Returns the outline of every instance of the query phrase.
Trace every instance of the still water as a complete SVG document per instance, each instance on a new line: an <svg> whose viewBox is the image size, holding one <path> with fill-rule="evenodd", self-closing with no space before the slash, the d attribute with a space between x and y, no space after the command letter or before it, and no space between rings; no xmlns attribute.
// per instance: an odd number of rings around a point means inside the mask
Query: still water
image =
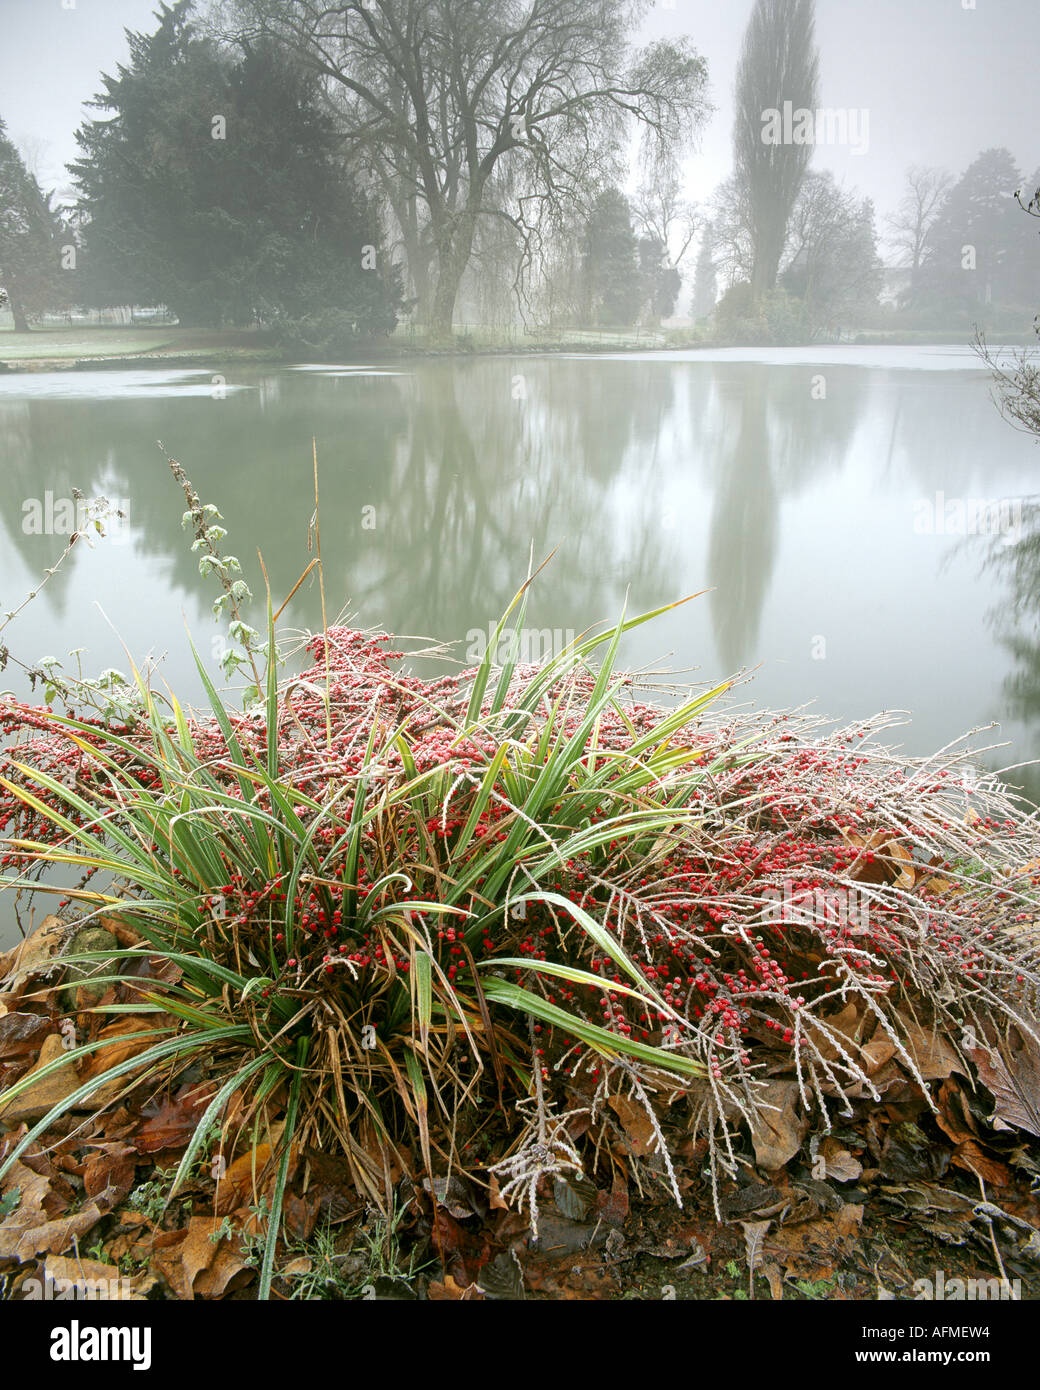
<svg viewBox="0 0 1040 1390"><path fill-rule="evenodd" d="M536 585L528 617L529 651L619 613L643 611L700 590L712 591L631 635L626 664L688 671L695 682L758 668L739 698L770 708L803 705L846 720L898 708L913 716L898 738L909 753L928 753L977 725L1001 724L975 744L1010 739L1012 747L987 759L995 767L1040 755L1030 661L1029 628L1009 625L1009 582L986 556L1016 536L1016 500L1036 492L1037 445L999 418L986 371L967 348L808 349L407 360L392 365L233 370L220 379L200 371L72 372L0 376L0 609L13 610L61 551L64 538L37 532L74 491L117 499L129 517L125 529L89 550L82 545L0 638L26 661L82 648L89 673L152 655L173 687L199 698L187 631L215 671L221 633L180 520L184 502L155 441L179 459L205 500L217 504L255 592L263 593L256 556L261 550L279 604L309 561L313 438L320 465L321 535L329 609L348 611L358 625L459 642L458 656L475 655L534 560L559 549ZM308 580L285 615L300 628L320 622L317 585ZM1 681L24 696L13 667ZM974 525L1000 535L960 535ZM1004 512L976 505L1001 498Z"/></svg>

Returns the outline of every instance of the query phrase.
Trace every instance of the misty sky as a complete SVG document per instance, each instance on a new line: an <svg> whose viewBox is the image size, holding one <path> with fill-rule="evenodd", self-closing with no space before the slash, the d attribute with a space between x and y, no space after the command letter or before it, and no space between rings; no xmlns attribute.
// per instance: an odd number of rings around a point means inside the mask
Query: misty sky
<svg viewBox="0 0 1040 1390"><path fill-rule="evenodd" d="M964 9L965 0L817 0L817 30L821 61L821 106L869 112L869 146L863 155L841 146L820 146L813 161L876 200L880 221L898 200L904 170L911 163L944 165L959 174L981 150L1002 144L1011 150L1027 178L1040 166L1040 99L1034 68L1040 48L1040 0L974 0L975 9ZM74 131L85 115L81 104L98 90L98 75L126 57L123 29L151 30L155 0L0 0L0 47L3 53L0 114L47 189L67 187L64 163L77 155ZM688 164L689 194L703 200L729 171L734 71L752 0L657 0L644 23L645 38L688 33L707 60L716 112L704 134L700 154Z"/></svg>

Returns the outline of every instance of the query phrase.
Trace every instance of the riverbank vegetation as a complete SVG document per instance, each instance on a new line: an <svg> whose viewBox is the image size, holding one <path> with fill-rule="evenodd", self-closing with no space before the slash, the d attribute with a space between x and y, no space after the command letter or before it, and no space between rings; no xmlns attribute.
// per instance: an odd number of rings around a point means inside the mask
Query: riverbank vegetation
<svg viewBox="0 0 1040 1390"><path fill-rule="evenodd" d="M64 199L43 190L0 120L0 277L18 336L37 330L50 314L161 312L187 329L262 330L279 360L333 360L389 342L406 350L503 350L534 337L556 346L615 335L625 348L661 336L671 345L798 345L882 334L891 342L962 340L978 326L1016 342L1028 330L1032 312L1032 232L1017 215L1015 194L1034 187L1007 148L982 150L959 175L933 166L911 165L896 208L880 218L872 200L812 163L817 142L869 149L869 111L821 109L814 0L753 5L736 73L732 172L700 206L689 199L685 166L710 115L707 62L688 36L636 45L641 7L610 0L592 20L576 0L550 0L529 13L485 0L454 0L451 23L439 24L422 0L408 0L401 19L359 0L326 11L307 0L161 3L153 32L128 34L129 60L101 78Z"/></svg>
<svg viewBox="0 0 1040 1390"><path fill-rule="evenodd" d="M49 708L6 701L0 791L4 895L30 907L28 939L0 962L0 1199L4 1204L0 1268L14 1281L94 1234L105 1269L132 1249L141 1290L216 1297L245 1282L262 1299L321 1266L313 1242L349 1218L387 1251L407 1210L413 1259L437 1261L434 1296L515 1296L518 1265L543 1223L594 1220L618 1251L630 1191L720 1218L759 1210L747 1182L757 1169L774 1195L803 1162L810 1176L783 1203L776 1239L790 1241L800 1200L826 1223L829 1194L870 1174L882 1182L963 1178L999 1187L1036 1170L1026 1136L1040 1136L1037 935L1040 835L1035 813L956 748L911 761L884 747L885 720L834 731L801 716L745 714L727 704L729 683L654 704L616 664L625 631L658 615L626 616L536 667L516 664L531 578L519 591L479 666L421 681L388 637L328 624L283 671L275 622L288 602L267 598L267 632L249 626L249 595L217 514L172 460L200 570L220 585L216 606L237 645L224 664L247 680L241 709L222 698L199 662L210 709L192 712L140 672L89 684L47 671ZM1028 1267L1032 1207L988 1208L1002 1278ZM850 1236L855 1204L834 1197ZM956 1209L970 1226L979 1196ZM318 549L303 578L322 579ZM58 910L36 922L47 893Z"/></svg>

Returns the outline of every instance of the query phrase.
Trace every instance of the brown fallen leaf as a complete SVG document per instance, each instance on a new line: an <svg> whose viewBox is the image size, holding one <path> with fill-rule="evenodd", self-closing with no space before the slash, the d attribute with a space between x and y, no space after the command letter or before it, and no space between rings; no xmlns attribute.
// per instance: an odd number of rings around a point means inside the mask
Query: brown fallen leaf
<svg viewBox="0 0 1040 1390"><path fill-rule="evenodd" d="M130 925L119 918L114 916L107 916L99 919L100 926L114 935L121 946L127 948L135 946L144 940L140 933Z"/></svg>
<svg viewBox="0 0 1040 1390"><path fill-rule="evenodd" d="M309 1147L304 1150L307 1167L308 1197L313 1196L318 1200L319 1218L332 1224L344 1222L358 1213L358 1201L354 1175L350 1164L344 1156L327 1154Z"/></svg>
<svg viewBox="0 0 1040 1390"><path fill-rule="evenodd" d="M0 1117L6 1125L12 1125L23 1120L40 1119L56 1105L67 1099L79 1087L80 1081L73 1062L69 1060L50 1075L31 1080L24 1090L5 1103L0 1102ZM54 1033L45 1038L37 1061L20 1080L19 1085L34 1077L44 1068L68 1054L60 1034Z"/></svg>
<svg viewBox="0 0 1040 1390"><path fill-rule="evenodd" d="M847 843L857 851L857 857L846 871L847 876L859 882L878 884L885 882L889 876L887 862L881 857L888 838L888 832L881 830L875 831L866 839L854 832L842 830L842 833Z"/></svg>
<svg viewBox="0 0 1040 1390"><path fill-rule="evenodd" d="M174 1095L163 1098L156 1112L144 1120L133 1139L134 1146L139 1153L153 1153L185 1146L195 1133L201 1116L212 1099L216 1088L212 1081L181 1086Z"/></svg>
<svg viewBox="0 0 1040 1390"><path fill-rule="evenodd" d="M1040 1138L1040 1046L1012 1028L1009 1038L990 1047L981 1045L968 1051L976 1065L980 1079L993 1096L995 1103L994 1119L997 1127L1021 1129Z"/></svg>
<svg viewBox="0 0 1040 1390"><path fill-rule="evenodd" d="M76 1239L81 1239L101 1220L103 1214L92 1200L78 1211L53 1220L37 1223L29 1212L23 1223L21 1207L6 1218L0 1227L0 1258L13 1258L21 1262L45 1253L60 1254L67 1250Z"/></svg>
<svg viewBox="0 0 1040 1390"><path fill-rule="evenodd" d="M889 840L883 848L883 853L889 861L889 870L893 885L897 888L907 890L914 886L916 875L915 863L912 855L906 847L897 841Z"/></svg>
<svg viewBox="0 0 1040 1390"><path fill-rule="evenodd" d="M238 1236L226 1236L220 1241L212 1240L223 1224L218 1216L193 1216L186 1229L164 1233L176 1238L161 1247L158 1238L153 1245L152 1264L161 1274L177 1298L187 1301L196 1298L220 1298L230 1290L233 1282L237 1287L251 1279L253 1272L242 1257L241 1242Z"/></svg>
<svg viewBox="0 0 1040 1390"><path fill-rule="evenodd" d="M152 1031L162 1026L162 1017L158 1015L123 1015L102 1029L96 1041L110 1044L91 1054L83 1070L83 1080L97 1078L162 1040ZM102 1083L84 1102L81 1108L92 1110L108 1104L128 1086L135 1072ZM153 1036L141 1036L150 1031Z"/></svg>
<svg viewBox="0 0 1040 1390"><path fill-rule="evenodd" d="M0 1017L0 1060L38 1054L46 1035L53 1031L53 1024L47 1016L14 1011Z"/></svg>
<svg viewBox="0 0 1040 1390"><path fill-rule="evenodd" d="M531 1291L544 1294L561 1301L581 1301L609 1299L618 1295L620 1288L613 1267L570 1253L555 1258L518 1252L526 1285Z"/></svg>
<svg viewBox="0 0 1040 1390"><path fill-rule="evenodd" d="M618 1095L609 1097L608 1104L617 1115L622 1125L632 1153L638 1157L643 1157L657 1150L657 1140L653 1123L644 1106L622 1096Z"/></svg>
<svg viewBox="0 0 1040 1390"><path fill-rule="evenodd" d="M847 1263L855 1248L863 1216L863 1205L847 1205L832 1216L823 1217L791 1227L785 1225L772 1234L766 1236L763 1245L763 1260L779 1262L788 1276L815 1280L831 1278L838 1267Z"/></svg>
<svg viewBox="0 0 1040 1390"><path fill-rule="evenodd" d="M180 1255L180 1251L188 1232L182 1229L178 1231L160 1234L174 1238L163 1244L158 1238L153 1242L150 1263L151 1268L161 1276L177 1300L190 1301L192 1297L191 1284L187 1281Z"/></svg>
<svg viewBox="0 0 1040 1390"><path fill-rule="evenodd" d="M1011 1182L1011 1172L1007 1166L984 1151L976 1140L968 1139L957 1146L951 1158L951 1164L974 1173L990 1186L1007 1187Z"/></svg>
<svg viewBox="0 0 1040 1390"><path fill-rule="evenodd" d="M869 1076L874 1077L896 1054L896 1046L884 1032L879 1031L862 1049L861 1056L864 1068Z"/></svg>
<svg viewBox="0 0 1040 1390"><path fill-rule="evenodd" d="M912 1023L906 1023L904 1034L904 1045L924 1080L946 1080L955 1069L965 1070L954 1048L937 1030L925 1030Z"/></svg>
<svg viewBox="0 0 1040 1390"><path fill-rule="evenodd" d="M978 1131L971 1113L970 1108L966 1106L964 1093L961 1087L951 1079L947 1079L939 1088L937 1100L938 1104L937 1125L957 1144L978 1137Z"/></svg>
<svg viewBox="0 0 1040 1390"><path fill-rule="evenodd" d="M263 1191L266 1183L272 1179L275 1171L272 1162L272 1146L267 1143L262 1143L233 1161L217 1184L215 1195L215 1210L218 1215L225 1215L246 1203L250 1197L258 1197Z"/></svg>
<svg viewBox="0 0 1040 1390"><path fill-rule="evenodd" d="M222 1226L221 1218L215 1217L193 1216L190 1220L184 1240L178 1248L185 1282L188 1288L193 1288L198 1275L212 1266L217 1257L218 1243L211 1239ZM228 1242L226 1237L220 1244Z"/></svg>
<svg viewBox="0 0 1040 1390"><path fill-rule="evenodd" d="M771 1299L775 1301L783 1301L783 1282L779 1266L773 1262L766 1262L761 1265L761 1273L769 1283Z"/></svg>
<svg viewBox="0 0 1040 1390"><path fill-rule="evenodd" d="M146 1293L140 1291L140 1284L122 1273L118 1266L82 1258L48 1255L44 1263L44 1277L55 1284L57 1292L79 1299L88 1298L107 1300L138 1301L146 1298Z"/></svg>
<svg viewBox="0 0 1040 1390"><path fill-rule="evenodd" d="M4 979L7 990L21 992L17 987L25 985L31 975L52 967L53 959L61 947L70 929L69 924L55 915L48 915L34 932L13 948L0 956L0 979Z"/></svg>
<svg viewBox="0 0 1040 1390"><path fill-rule="evenodd" d="M428 1298L432 1301L485 1301L485 1296L475 1283L464 1287L459 1285L451 1275L447 1274L443 1281L431 1281L428 1287Z"/></svg>
<svg viewBox="0 0 1040 1390"><path fill-rule="evenodd" d="M114 1207L124 1200L133 1186L136 1168L136 1151L132 1145L117 1141L97 1145L84 1166L83 1177L85 1191L102 1205Z"/></svg>
<svg viewBox="0 0 1040 1390"><path fill-rule="evenodd" d="M863 1165L837 1139L827 1138L820 1144L819 1153L825 1161L827 1178L840 1182L848 1182L857 1180L863 1172Z"/></svg>
<svg viewBox="0 0 1040 1390"><path fill-rule="evenodd" d="M303 1198L294 1191L287 1191L284 1196L283 1209L283 1220L290 1235L296 1240L305 1241L309 1239L319 1216L320 1206L319 1200L310 1194Z"/></svg>
<svg viewBox="0 0 1040 1390"><path fill-rule="evenodd" d="M619 1171L615 1175L611 1191L601 1189L597 1194L596 1216L613 1229L621 1229L629 1215L630 1206L628 1190L623 1174Z"/></svg>
<svg viewBox="0 0 1040 1390"><path fill-rule="evenodd" d="M867 1015L853 1002L837 1013L806 1019L805 1027L824 1060L833 1061L840 1057L839 1046L854 1057L860 1050L860 1038Z"/></svg>
<svg viewBox="0 0 1040 1390"><path fill-rule="evenodd" d="M757 1165L762 1168L772 1170L781 1168L798 1153L808 1129L808 1122L800 1111L800 1099L797 1081L768 1081L756 1091L756 1109L751 1135Z"/></svg>
<svg viewBox="0 0 1040 1390"><path fill-rule="evenodd" d="M213 1264L199 1276L194 1285L194 1297L215 1300L249 1284L255 1276L255 1270L245 1262L238 1251L229 1247L225 1241L219 1249Z"/></svg>

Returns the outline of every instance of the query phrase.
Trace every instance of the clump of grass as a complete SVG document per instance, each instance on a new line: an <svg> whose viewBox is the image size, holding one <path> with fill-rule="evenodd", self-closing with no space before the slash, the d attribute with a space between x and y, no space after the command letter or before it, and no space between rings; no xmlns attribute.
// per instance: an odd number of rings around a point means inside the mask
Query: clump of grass
<svg viewBox="0 0 1040 1390"><path fill-rule="evenodd" d="M542 666L516 664L530 579L512 601L479 667L426 682L403 673L387 638L331 625L311 640L312 668L280 680L272 600L266 642L249 639L252 709L237 714L222 700L196 656L211 711L193 715L134 672L142 719L131 727L7 703L0 721L23 741L2 754L0 814L7 888L33 890L43 869L73 863L88 877L72 895L87 916L116 921L139 941L116 952L118 1002L101 1002L75 1060L119 1042L102 1031L113 1010L155 1015L152 1046L84 1085L29 1130L0 1170L100 1084L121 1076L168 1085L190 1065L212 1078L212 1094L166 1194L179 1190L217 1126L224 1155L259 1127L281 1126L260 1271L260 1297L269 1296L293 1151L339 1152L364 1200L390 1213L397 1174L461 1172L487 1185L458 1141L459 1117L489 1100L512 1129L512 1149L492 1167L535 1222L539 1184L593 1163L608 1101L639 1108L652 1128L657 1176L682 1202L658 1114L681 1100L710 1138L711 1175L734 1165L733 1120L755 1120L761 1074L791 1068L805 1108L829 1117L854 1087L877 1095L865 1051L871 1037L890 1040L899 1065L928 1093L905 1036L918 1023L986 1036L1013 1023L1036 1039L1036 891L1040 841L1035 820L997 783L972 781L973 819L963 820L959 756L908 762L875 743L883 724L826 732L806 719L716 712L728 681L666 709L642 703L615 661L623 634L667 608L582 636ZM851 999L863 1017L855 1039L833 1023ZM501 668L490 657L515 613L513 645ZM188 510L205 533L210 515L200 502ZM591 1137L576 1147L574 1121Z"/></svg>

